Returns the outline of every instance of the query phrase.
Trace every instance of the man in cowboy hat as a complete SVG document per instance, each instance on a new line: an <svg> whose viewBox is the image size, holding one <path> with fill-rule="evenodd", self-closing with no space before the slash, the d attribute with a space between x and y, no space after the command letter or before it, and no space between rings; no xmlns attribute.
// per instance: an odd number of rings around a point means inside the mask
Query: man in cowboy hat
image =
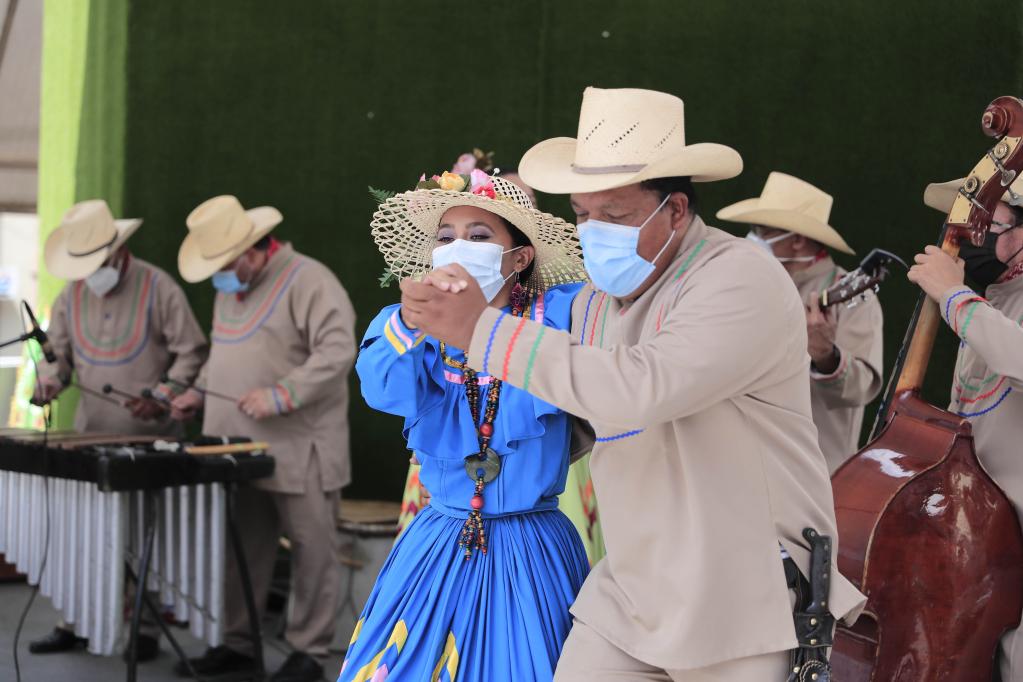
<svg viewBox="0 0 1023 682"><path fill-rule="evenodd" d="M1023 466L1019 456L1023 438L1023 263L1023 180L1014 181L993 212L991 225L983 245L978 247L962 239L958 260L932 245L916 256L908 278L919 285L938 305L943 318L961 340L954 376L949 410L970 420L977 454L985 470L1011 499L1023 523ZM1001 680L1023 680L1023 631L1014 629L1001 638ZM965 178L927 186L924 196L925 204L948 215ZM964 284L964 275L971 280L973 287Z"/></svg>
<svg viewBox="0 0 1023 682"><path fill-rule="evenodd" d="M524 181L541 191L571 194L587 270L594 282L576 297L571 333L545 330L487 307L474 282L456 267L430 275L424 283L403 281L403 302L423 331L467 350L468 362L589 421L598 435L590 463L607 546L607 557L594 567L572 610L577 621L563 651L555 680L728 680L732 682L784 679L788 671L788 651L798 645L779 544L807 575L810 555L802 533L807 526L833 538L836 532L830 483L810 414L804 307L783 268L758 247L706 225L697 215L693 183L731 178L741 172L742 160L735 150L716 144L685 144L682 100L657 91L586 89L577 138L557 138L535 145L518 166ZM837 616L855 615L865 599L832 567L829 607Z"/></svg>
<svg viewBox="0 0 1023 682"><path fill-rule="evenodd" d="M51 275L71 281L56 298L47 332L58 362L40 365L40 376L32 402L45 405L70 385L73 374L82 390L75 417L75 429L84 432L181 436L181 426L170 419L168 409L156 400L141 397L145 388L168 400L177 393L176 384L191 384L206 356L207 343L182 290L172 277L157 267L131 255L125 243L139 227L143 220L115 220L105 200L90 200L74 205L47 239L44 250L44 261ZM75 637L71 624L61 623L51 634L30 644L32 653L62 652L85 640ZM147 619L138 643L139 661L156 657L158 629ZM115 395L105 396L102 389L108 385L122 394L136 396L125 401Z"/></svg>
<svg viewBox="0 0 1023 682"><path fill-rule="evenodd" d="M317 658L325 656L333 634L340 587L340 567L336 554L335 516L341 488L350 481L347 378L355 357L354 312L345 290L328 268L270 236L283 217L274 207L259 207L246 211L234 196L219 196L202 203L186 218L189 232L179 250L179 269L185 281L196 282L211 278L218 293L214 306L211 355L194 386L173 401L174 415L184 419L204 405L203 431L210 434L241 435L268 442L277 463L274 476L238 490L237 512L257 605L262 612L270 586L279 536L285 534L291 542L291 600L285 637L295 651L271 679L280 682L319 680L324 670ZM230 560L226 582L224 646L213 648L191 663L201 676L253 669L255 663L237 565Z"/></svg>
<svg viewBox="0 0 1023 682"><path fill-rule="evenodd" d="M832 473L857 450L865 406L880 393L882 381L882 312L877 297L872 297L853 306L821 309L819 295L847 272L832 260L828 248L852 255L854 251L828 222L832 205L832 197L811 184L787 174L771 172L760 196L733 204L718 211L717 219L750 225L748 238L776 258L789 273L806 305L807 349L810 357L811 405L822 451Z"/></svg>

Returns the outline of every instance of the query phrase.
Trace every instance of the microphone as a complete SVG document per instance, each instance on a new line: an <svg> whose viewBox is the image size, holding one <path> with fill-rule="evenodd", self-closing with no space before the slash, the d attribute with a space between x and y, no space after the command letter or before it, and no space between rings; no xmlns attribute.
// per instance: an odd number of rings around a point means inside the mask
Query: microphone
<svg viewBox="0 0 1023 682"><path fill-rule="evenodd" d="M30 334L35 339L42 349L45 358L48 363L57 363L57 357L50 343L47 335L41 328L32 310L27 301L22 301L23 306L29 317L32 327Z"/></svg>

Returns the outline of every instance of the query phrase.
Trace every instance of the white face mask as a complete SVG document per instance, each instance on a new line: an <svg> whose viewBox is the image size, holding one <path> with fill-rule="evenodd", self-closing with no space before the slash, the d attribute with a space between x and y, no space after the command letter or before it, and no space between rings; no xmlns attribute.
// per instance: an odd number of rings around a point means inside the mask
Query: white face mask
<svg viewBox="0 0 1023 682"><path fill-rule="evenodd" d="M773 244L793 236L794 233L789 232L766 239L758 234L754 230L750 230L746 235L746 239L752 242L773 256ZM811 262L815 260L816 256L792 257L775 257L780 263L793 262Z"/></svg>
<svg viewBox="0 0 1023 682"><path fill-rule="evenodd" d="M479 284L489 304L502 289L506 281L512 277L515 273L506 278L502 274L503 255L523 247L516 247L505 252L498 243L472 242L458 238L452 242L436 248L432 254L433 268L437 268L456 263L462 266Z"/></svg>
<svg viewBox="0 0 1023 682"><path fill-rule="evenodd" d="M117 286L120 276L119 270L108 265L100 268L85 279L85 283L92 293L98 297L103 297Z"/></svg>

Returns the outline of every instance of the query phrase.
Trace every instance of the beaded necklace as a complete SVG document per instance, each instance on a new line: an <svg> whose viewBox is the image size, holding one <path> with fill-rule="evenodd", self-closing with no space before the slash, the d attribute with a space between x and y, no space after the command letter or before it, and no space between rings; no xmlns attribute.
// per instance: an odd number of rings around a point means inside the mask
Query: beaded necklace
<svg viewBox="0 0 1023 682"><path fill-rule="evenodd" d="M478 452L465 457L466 474L475 482L474 494L470 502L471 510L460 535L459 546L463 551L466 560L471 559L473 550L477 549L485 555L487 551L487 541L481 511L484 505L483 490L485 485L495 479L501 471L501 460L489 444L494 432L493 424L499 405L502 381L492 378L481 420L480 407L480 387L478 374L463 361L454 360L447 355L445 343L440 343L441 358L446 365L461 370L467 399L474 424L478 424L477 431L479 447ZM523 316L527 297L522 285L516 284L510 295L511 311L512 316Z"/></svg>

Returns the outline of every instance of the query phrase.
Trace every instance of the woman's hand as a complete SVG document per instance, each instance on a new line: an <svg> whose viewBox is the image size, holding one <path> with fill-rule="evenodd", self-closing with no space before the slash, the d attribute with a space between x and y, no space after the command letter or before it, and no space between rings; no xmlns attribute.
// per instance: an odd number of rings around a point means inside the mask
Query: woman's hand
<svg viewBox="0 0 1023 682"><path fill-rule="evenodd" d="M432 271L424 278L423 283L428 284L437 288L442 291L454 293L458 293L465 290L470 285L464 273L459 273L453 266L449 265L436 269Z"/></svg>

